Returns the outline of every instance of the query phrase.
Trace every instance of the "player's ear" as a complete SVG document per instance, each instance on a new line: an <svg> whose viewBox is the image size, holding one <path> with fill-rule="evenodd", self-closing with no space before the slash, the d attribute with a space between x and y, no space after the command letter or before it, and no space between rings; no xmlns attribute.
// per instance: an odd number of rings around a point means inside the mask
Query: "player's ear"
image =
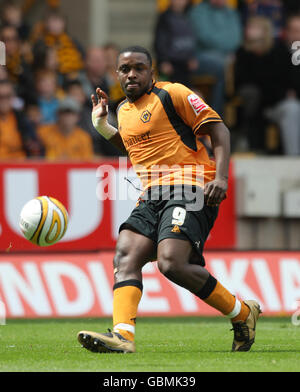
<svg viewBox="0 0 300 392"><path fill-rule="evenodd" d="M151 72L152 85L153 84L156 82L155 74L155 71L152 67Z"/></svg>

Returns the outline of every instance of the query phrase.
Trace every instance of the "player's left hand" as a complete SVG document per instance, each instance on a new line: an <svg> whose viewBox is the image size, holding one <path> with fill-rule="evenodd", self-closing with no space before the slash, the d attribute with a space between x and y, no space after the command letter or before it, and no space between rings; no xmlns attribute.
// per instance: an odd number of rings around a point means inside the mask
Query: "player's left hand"
<svg viewBox="0 0 300 392"><path fill-rule="evenodd" d="M226 192L228 188L228 181L225 179L216 179L214 180L209 182L205 185L204 190L204 202L209 206L218 206L226 197Z"/></svg>

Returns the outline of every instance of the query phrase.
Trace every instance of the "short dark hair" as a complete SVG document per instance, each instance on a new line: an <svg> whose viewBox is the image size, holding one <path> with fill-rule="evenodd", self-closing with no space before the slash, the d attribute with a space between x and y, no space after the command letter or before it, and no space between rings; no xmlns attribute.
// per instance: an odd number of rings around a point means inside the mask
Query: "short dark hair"
<svg viewBox="0 0 300 392"><path fill-rule="evenodd" d="M139 53L145 54L149 62L150 66L152 66L152 59L151 55L147 49L141 46L135 45L137 46L130 46L123 49L119 52L119 56L124 53L128 52Z"/></svg>
<svg viewBox="0 0 300 392"><path fill-rule="evenodd" d="M72 80L68 80L64 82L63 86L64 90L68 91L68 90L74 86L77 86L82 87L82 84L80 80L78 79L70 79Z"/></svg>

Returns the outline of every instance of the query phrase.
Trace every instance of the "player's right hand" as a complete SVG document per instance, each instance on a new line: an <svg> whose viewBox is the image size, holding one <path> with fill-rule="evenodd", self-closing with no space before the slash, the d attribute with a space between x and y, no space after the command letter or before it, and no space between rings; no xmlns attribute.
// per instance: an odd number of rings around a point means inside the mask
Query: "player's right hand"
<svg viewBox="0 0 300 392"><path fill-rule="evenodd" d="M205 184L204 191L204 199L205 203L209 206L218 206L225 198L226 200L226 194L228 187L228 183L227 179L215 179Z"/></svg>
<svg viewBox="0 0 300 392"><path fill-rule="evenodd" d="M108 114L108 97L106 93L98 87L96 90L96 96L92 93L91 97L93 108L92 110L93 118L97 119L104 117Z"/></svg>

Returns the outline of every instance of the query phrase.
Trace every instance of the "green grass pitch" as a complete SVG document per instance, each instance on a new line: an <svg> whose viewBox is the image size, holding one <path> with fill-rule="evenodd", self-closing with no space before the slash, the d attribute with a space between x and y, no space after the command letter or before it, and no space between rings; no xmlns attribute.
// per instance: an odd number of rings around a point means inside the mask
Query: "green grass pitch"
<svg viewBox="0 0 300 392"><path fill-rule="evenodd" d="M256 341L249 353L231 353L231 348L233 332L230 332L231 325L224 317L208 318L199 317L169 318L147 318L139 317L136 336L137 354L94 354L82 348L77 341L76 336L77 332L83 329L104 332L111 326L111 319L13 320L8 320L6 326L0 326L0 371L5 372L32 372L88 371L107 372L202 372L226 371L230 372L241 371L287 371L291 372L300 371L300 326L293 326L290 318L275 318L261 317L257 325Z"/></svg>

